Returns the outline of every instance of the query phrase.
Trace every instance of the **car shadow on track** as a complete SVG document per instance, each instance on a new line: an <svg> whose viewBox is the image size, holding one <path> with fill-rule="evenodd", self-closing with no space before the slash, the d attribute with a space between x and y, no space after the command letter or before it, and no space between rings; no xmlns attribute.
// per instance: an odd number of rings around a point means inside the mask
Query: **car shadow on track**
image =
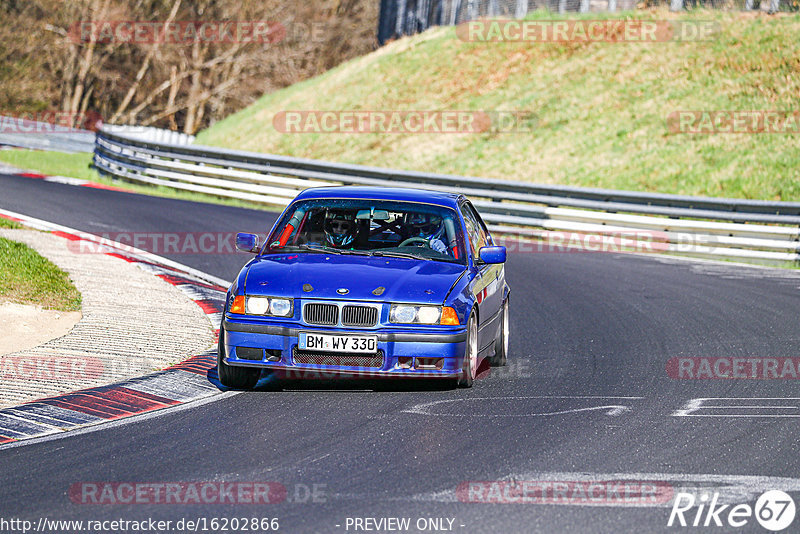
<svg viewBox="0 0 800 534"><path fill-rule="evenodd" d="M303 378L284 376L278 372L262 372L261 377L253 390L259 392L300 391L339 391L344 392L359 391L392 392L440 391L447 391L457 389L454 379L412 379L382 378L365 378L338 376L333 376L325 371L321 371ZM207 380L221 391L233 390L221 384L218 377L216 366L208 368L206 374ZM486 372L481 365L478 375L479 379Z"/></svg>
<svg viewBox="0 0 800 534"><path fill-rule="evenodd" d="M359 391L392 392L445 391L457 389L454 379L428 379L367 378L351 377L335 375L324 370L310 371L302 378L278 372L270 372L262 371L261 377L252 391L264 392L293 391L339 391L346 392ZM221 391L231 391L235 389L223 386L219 380L216 365L207 368L206 375L208 381ZM478 368L477 379L489 377L490 368L487 360L483 360Z"/></svg>

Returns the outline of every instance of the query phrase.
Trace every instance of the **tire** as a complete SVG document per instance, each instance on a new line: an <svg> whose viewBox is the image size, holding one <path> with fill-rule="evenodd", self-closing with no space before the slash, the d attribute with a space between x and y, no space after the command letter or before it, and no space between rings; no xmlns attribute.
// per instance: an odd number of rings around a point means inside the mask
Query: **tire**
<svg viewBox="0 0 800 534"><path fill-rule="evenodd" d="M489 362L491 366L498 367L507 365L507 361L509 337L509 302L507 298L502 305L500 330L498 336L495 341L494 346L495 352L494 356L490 358Z"/></svg>
<svg viewBox="0 0 800 534"><path fill-rule="evenodd" d="M224 363L223 356L225 352L224 345L224 337L225 333L223 325L221 324L218 344L217 367L219 380L224 386L237 389L251 389L255 386L259 379L261 374L261 369L244 367L231 366Z"/></svg>
<svg viewBox="0 0 800 534"><path fill-rule="evenodd" d="M461 373L457 381L457 386L464 388L472 388L477 373L478 359L477 326L477 320L473 313L468 320L467 337L465 352L462 364Z"/></svg>

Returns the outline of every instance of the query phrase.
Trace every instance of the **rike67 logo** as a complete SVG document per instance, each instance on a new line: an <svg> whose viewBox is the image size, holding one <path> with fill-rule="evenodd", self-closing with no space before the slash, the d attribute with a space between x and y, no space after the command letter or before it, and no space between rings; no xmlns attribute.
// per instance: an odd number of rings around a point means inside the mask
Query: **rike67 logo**
<svg viewBox="0 0 800 534"><path fill-rule="evenodd" d="M764 528L770 531L777 532L788 528L794 520L796 511L794 502L791 496L781 490L771 490L762 494L757 500L753 508L748 504L718 504L720 494L715 492L709 501L709 493L703 493L697 500L693 494L680 492L676 494L668 521L667 526L700 527L732 527L737 528L747 525L753 517Z"/></svg>

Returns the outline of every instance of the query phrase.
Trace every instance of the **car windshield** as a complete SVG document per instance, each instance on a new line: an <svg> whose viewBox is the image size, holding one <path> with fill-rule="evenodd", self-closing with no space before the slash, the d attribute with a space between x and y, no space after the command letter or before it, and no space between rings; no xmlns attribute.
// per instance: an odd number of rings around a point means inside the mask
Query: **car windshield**
<svg viewBox="0 0 800 534"><path fill-rule="evenodd" d="M413 258L417 259L465 263L465 256L460 224L457 213L451 208L420 203L371 200L363 199L314 199L294 203L287 211L268 239L261 253L296 251Z"/></svg>

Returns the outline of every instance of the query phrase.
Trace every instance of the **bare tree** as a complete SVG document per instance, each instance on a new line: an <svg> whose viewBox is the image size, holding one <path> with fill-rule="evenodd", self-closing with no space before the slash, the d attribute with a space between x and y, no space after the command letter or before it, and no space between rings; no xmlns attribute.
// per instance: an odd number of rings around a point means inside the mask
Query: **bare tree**
<svg viewBox="0 0 800 534"><path fill-rule="evenodd" d="M278 0L268 3L257 0L132 0L27 0L23 2L0 0L0 15L10 22L0 27L0 40L10 44L8 54L0 48L0 62L12 68L0 69L0 105L24 110L57 108L69 112L96 111L114 123L131 123L161 126L192 133L252 103L257 97L324 71L342 61L374 49L378 4L370 0L322 0L312 3ZM183 25L208 22L265 21L284 32L265 42L191 39L178 43L158 38L145 42L101 38L93 31L82 35L78 26L80 22L141 21Z"/></svg>

